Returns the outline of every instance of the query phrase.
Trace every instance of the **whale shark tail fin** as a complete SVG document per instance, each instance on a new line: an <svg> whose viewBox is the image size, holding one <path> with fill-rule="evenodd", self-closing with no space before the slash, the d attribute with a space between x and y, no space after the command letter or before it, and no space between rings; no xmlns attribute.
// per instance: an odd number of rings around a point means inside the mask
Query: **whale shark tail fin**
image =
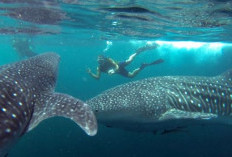
<svg viewBox="0 0 232 157"><path fill-rule="evenodd" d="M56 116L60 116L68 118L72 120L83 129L86 133L87 134L91 136L95 135L97 132L97 122L94 114L88 105L81 101L71 96L65 94L59 93L48 93L44 94L41 94L37 99L34 110L33 116L30 122L29 129L29 131L36 127L39 123L45 119Z"/></svg>

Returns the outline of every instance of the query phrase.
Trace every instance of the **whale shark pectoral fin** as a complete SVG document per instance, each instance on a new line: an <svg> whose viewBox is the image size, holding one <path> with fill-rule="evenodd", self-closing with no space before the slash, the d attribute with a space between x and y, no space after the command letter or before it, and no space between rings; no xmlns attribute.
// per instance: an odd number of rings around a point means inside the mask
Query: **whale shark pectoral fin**
<svg viewBox="0 0 232 157"><path fill-rule="evenodd" d="M183 119L187 119L204 120L209 120L207 119L217 118L217 115L215 114L210 113L194 112L189 112L176 109L171 109L167 111L163 114L162 115L159 119L160 120L166 120Z"/></svg>
<svg viewBox="0 0 232 157"><path fill-rule="evenodd" d="M35 106L35 109L29 126L29 130L31 130L35 127L43 120L51 117L58 116L69 118L72 120L84 130L88 135L92 136L96 134L97 132L97 122L94 114L89 106L85 103L71 96L65 94L57 93L45 93L47 94L40 95L37 99Z"/></svg>

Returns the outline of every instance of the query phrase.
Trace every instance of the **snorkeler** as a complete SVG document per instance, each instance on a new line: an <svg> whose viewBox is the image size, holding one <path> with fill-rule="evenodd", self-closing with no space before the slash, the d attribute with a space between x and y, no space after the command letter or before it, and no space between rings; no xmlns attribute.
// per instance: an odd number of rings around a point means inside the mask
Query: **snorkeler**
<svg viewBox="0 0 232 157"><path fill-rule="evenodd" d="M157 48L157 45L147 45L141 48L140 48L125 61L121 62L117 62L111 58L104 57L103 55L99 55L97 60L99 65L97 68L97 72L96 74L92 73L90 69L88 67L87 71L90 75L96 79L99 79L101 75L102 72L110 75L115 74L119 74L123 76L128 78L132 78L134 77L142 70L146 67L150 65L153 65L162 63L164 61L163 59L159 59L154 61L150 63L142 63L140 67L136 69L135 69L131 72L127 71L125 67L131 63L137 55L144 51L149 50L156 48Z"/></svg>

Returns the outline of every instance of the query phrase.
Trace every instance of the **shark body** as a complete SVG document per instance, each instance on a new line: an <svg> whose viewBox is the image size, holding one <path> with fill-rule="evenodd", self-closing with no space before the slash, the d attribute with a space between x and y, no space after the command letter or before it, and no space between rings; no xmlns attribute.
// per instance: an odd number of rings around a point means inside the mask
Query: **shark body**
<svg viewBox="0 0 232 157"><path fill-rule="evenodd" d="M107 126L140 131L149 131L172 130L194 124L231 124L232 104L232 69L222 74L214 77L186 76L169 76L149 78L120 85L106 91L87 101L94 111L99 122Z"/></svg>
<svg viewBox="0 0 232 157"><path fill-rule="evenodd" d="M54 92L59 61L59 56L54 53L45 53L20 62L1 66L0 69L0 156L4 156L10 148L17 140L21 136L26 132L32 129L44 119L55 116L61 116L69 118L76 122L88 135L95 135L97 131L97 125L95 117L88 105L73 97L65 94Z"/></svg>

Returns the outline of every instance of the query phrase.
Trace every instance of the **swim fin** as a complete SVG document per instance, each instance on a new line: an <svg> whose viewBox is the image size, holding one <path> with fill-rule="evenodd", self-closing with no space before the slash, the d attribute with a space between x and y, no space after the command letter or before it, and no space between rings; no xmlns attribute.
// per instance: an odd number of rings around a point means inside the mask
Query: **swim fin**
<svg viewBox="0 0 232 157"><path fill-rule="evenodd" d="M138 49L136 49L138 50L134 53L139 54L142 52L150 50L155 49L160 45L156 44L149 45L148 44L146 45L145 46Z"/></svg>
<svg viewBox="0 0 232 157"><path fill-rule="evenodd" d="M159 59L157 60L153 61L155 62L148 63L148 65L152 65L159 64L165 61L163 59Z"/></svg>
<svg viewBox="0 0 232 157"><path fill-rule="evenodd" d="M140 69L143 69L147 66L152 65L159 64L165 61L163 59L159 59L157 60L156 60L150 63L142 63L140 67Z"/></svg>

